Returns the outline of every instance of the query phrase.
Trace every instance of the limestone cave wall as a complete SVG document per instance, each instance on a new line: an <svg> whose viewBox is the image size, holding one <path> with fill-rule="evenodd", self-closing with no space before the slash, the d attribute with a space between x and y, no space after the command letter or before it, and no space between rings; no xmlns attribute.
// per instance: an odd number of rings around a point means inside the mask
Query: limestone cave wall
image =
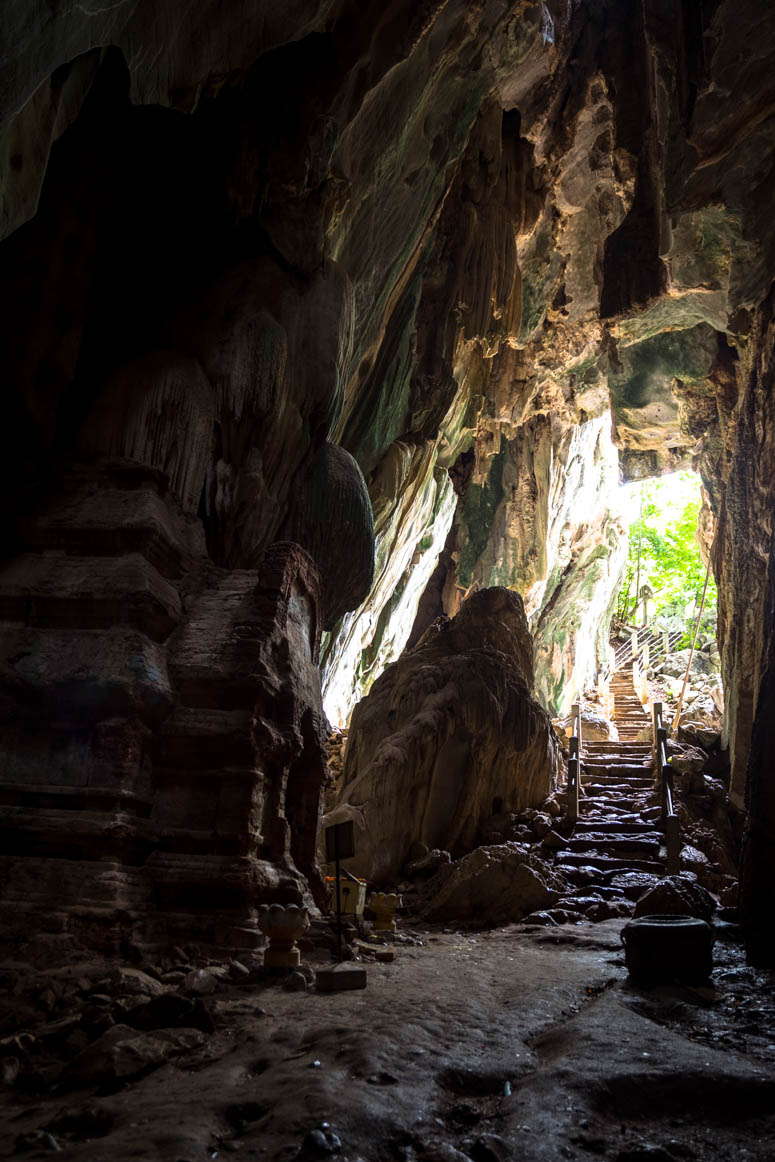
<svg viewBox="0 0 775 1162"><path fill-rule="evenodd" d="M766 677L772 641L772 336L775 14L758 0L571 2L564 0L390 0L371 13L349 0L215 4L144 0L89 9L56 1L9 2L0 13L3 79L0 89L2 352L6 403L0 460L7 533L0 581L4 879L8 915L34 894L64 940L69 920L49 904L55 878L66 867L83 921L126 932L153 895L170 922L196 912L212 940L225 907L233 930L245 929L258 900L320 893L313 848L324 768L320 668L329 716L343 719L380 674L441 615L454 616L477 591L503 585L521 593L534 641L536 690L547 709L561 712L598 666L623 552L623 531L609 500L619 470L628 480L694 463L702 473L710 505L734 802L751 807L747 850L758 866L772 867L773 823L766 762L750 742L770 710Z"/></svg>

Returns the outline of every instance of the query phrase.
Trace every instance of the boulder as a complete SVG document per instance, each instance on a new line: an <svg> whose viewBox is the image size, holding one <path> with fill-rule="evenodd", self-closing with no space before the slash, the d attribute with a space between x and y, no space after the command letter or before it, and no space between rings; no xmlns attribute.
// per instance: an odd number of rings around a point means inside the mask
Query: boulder
<svg viewBox="0 0 775 1162"><path fill-rule="evenodd" d="M73 1085L90 1084L100 1081L123 1082L143 1075L162 1065L172 1058L201 1047L206 1039L201 1030L188 1028L160 1030L153 1033L138 1031L125 1025L115 1025L74 1058L66 1068L66 1083Z"/></svg>
<svg viewBox="0 0 775 1162"><path fill-rule="evenodd" d="M451 857L448 851L434 849L418 859L413 860L404 868L404 873L408 879L421 878L428 878L436 874L443 866L451 864Z"/></svg>
<svg viewBox="0 0 775 1162"><path fill-rule="evenodd" d="M488 832L488 819L542 803L554 788L559 761L558 746L547 713L530 697L533 678L532 645L521 598L509 589L492 588L473 594L453 620L427 633L416 646L385 671L352 715L340 799L327 817L328 824L349 817L356 821L356 856L348 865L354 873L379 882L395 879L409 860L410 847L415 840L459 856L472 849L478 836Z"/></svg>
<svg viewBox="0 0 775 1162"><path fill-rule="evenodd" d="M542 840L542 847L551 850L558 850L568 847L568 842L564 837L554 830L551 830L545 834Z"/></svg>
<svg viewBox="0 0 775 1162"><path fill-rule="evenodd" d="M606 920L623 918L632 915L633 905L629 900L608 900L593 904L585 910L585 917L594 922L601 922Z"/></svg>
<svg viewBox="0 0 775 1162"><path fill-rule="evenodd" d="M173 993L167 993L153 998L123 1013L123 1024L144 1032L180 1027L194 1028L206 1033L214 1033L215 1026L211 1012L201 999L192 999ZM248 970L244 969L246 975Z"/></svg>
<svg viewBox="0 0 775 1162"><path fill-rule="evenodd" d="M721 731L721 712L718 708L714 699L710 694L692 691L688 692L682 709L681 719L687 723L695 723L706 729L712 729L717 735Z"/></svg>
<svg viewBox="0 0 775 1162"><path fill-rule="evenodd" d="M667 748L670 765L679 773L685 775L699 774L703 771L707 760L707 755L704 750L687 744L680 744L668 739Z"/></svg>
<svg viewBox="0 0 775 1162"><path fill-rule="evenodd" d="M537 814L533 817L531 825L533 832L540 838L544 837L552 830L552 818L547 814L542 812Z"/></svg>
<svg viewBox="0 0 775 1162"><path fill-rule="evenodd" d="M685 718L681 722L676 737L679 742L707 750L711 750L719 745L721 738L720 725L705 725L701 722L694 719Z"/></svg>
<svg viewBox="0 0 775 1162"><path fill-rule="evenodd" d="M627 898L631 900L638 900L648 892L659 886L663 882L656 876L646 872L633 871L620 873L612 878L610 886L622 890Z"/></svg>
<svg viewBox="0 0 775 1162"><path fill-rule="evenodd" d="M698 884L679 875L665 878L639 898L635 907L635 916L658 915L689 915L705 920L710 920L717 905L710 894Z"/></svg>
<svg viewBox="0 0 775 1162"><path fill-rule="evenodd" d="M484 924L506 923L518 920L531 913L548 908L557 901L565 887L563 878L530 852L526 846L511 842L501 845L481 847L454 864L441 883L429 881L425 911L429 919L457 921L475 920Z"/></svg>
<svg viewBox="0 0 775 1162"><path fill-rule="evenodd" d="M599 714L583 709L581 714L582 730L582 737L585 742L600 741L619 741L619 736L615 724ZM573 725L573 718L569 715L563 718L553 720L553 725L564 747L568 747Z"/></svg>

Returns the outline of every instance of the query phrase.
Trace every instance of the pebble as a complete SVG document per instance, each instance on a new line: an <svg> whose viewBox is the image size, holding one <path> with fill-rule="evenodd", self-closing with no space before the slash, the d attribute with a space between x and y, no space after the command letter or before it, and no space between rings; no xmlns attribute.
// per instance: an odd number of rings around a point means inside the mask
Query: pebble
<svg viewBox="0 0 775 1162"><path fill-rule="evenodd" d="M338 1136L329 1129L315 1129L307 1133L303 1141L303 1149L319 1154L329 1154L338 1153L341 1149L342 1144Z"/></svg>
<svg viewBox="0 0 775 1162"><path fill-rule="evenodd" d="M38 1130L19 1135L16 1140L16 1152L20 1153L32 1150L42 1150L48 1152L62 1152L62 1147L53 1135L44 1131Z"/></svg>

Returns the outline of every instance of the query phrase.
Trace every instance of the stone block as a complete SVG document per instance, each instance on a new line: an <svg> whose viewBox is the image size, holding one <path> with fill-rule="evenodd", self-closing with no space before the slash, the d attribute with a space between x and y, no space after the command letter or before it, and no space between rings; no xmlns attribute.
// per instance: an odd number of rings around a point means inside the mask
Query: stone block
<svg viewBox="0 0 775 1162"><path fill-rule="evenodd" d="M357 990L365 988L367 984L367 976L365 968L355 964L345 962L332 967L318 969L316 973L316 984L319 992L331 992Z"/></svg>

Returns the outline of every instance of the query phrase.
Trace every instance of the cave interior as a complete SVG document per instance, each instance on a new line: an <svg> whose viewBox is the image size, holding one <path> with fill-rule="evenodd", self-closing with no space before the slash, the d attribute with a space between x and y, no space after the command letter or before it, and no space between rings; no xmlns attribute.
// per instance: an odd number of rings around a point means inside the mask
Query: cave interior
<svg viewBox="0 0 775 1162"><path fill-rule="evenodd" d="M264 0L123 0L107 5L7 0L0 12L0 354L8 412L0 436L5 539L0 567L0 1052L4 1157L204 1162L234 1151L249 1159L450 1162L608 1158L616 1162L775 1158L775 527L775 8L758 0ZM718 589L716 710L668 740L683 845L677 870L666 860L647 715L634 703L632 671L617 685L618 734L597 698L610 661L609 630L627 554L627 528L614 500L620 485L692 468L702 479L699 548ZM631 918L667 911L711 924L715 966L710 979L639 987L627 974L621 933ZM346 925L347 963L367 969L366 989L325 994L313 976L335 950L324 827L353 822L356 849L346 872L398 901L398 931L372 928L382 902ZM267 908L286 920L306 914L296 972L272 974L264 963ZM573 706L582 705L582 818L568 822Z"/></svg>

